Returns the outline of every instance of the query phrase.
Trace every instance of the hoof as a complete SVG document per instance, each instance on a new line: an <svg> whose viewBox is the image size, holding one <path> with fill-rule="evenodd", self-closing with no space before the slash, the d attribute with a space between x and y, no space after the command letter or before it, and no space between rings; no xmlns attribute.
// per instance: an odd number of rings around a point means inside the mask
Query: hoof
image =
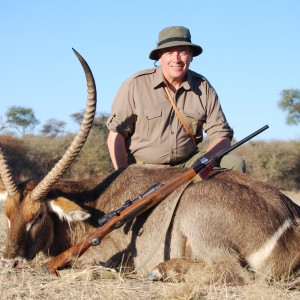
<svg viewBox="0 0 300 300"><path fill-rule="evenodd" d="M146 278L147 280L154 281L159 281L163 280L163 277L161 273L156 269L155 269L151 271Z"/></svg>

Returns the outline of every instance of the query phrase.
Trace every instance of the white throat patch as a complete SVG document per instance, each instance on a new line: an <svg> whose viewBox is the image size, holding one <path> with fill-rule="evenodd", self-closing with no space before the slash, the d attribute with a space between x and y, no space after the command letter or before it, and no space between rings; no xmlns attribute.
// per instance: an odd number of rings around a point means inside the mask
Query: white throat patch
<svg viewBox="0 0 300 300"><path fill-rule="evenodd" d="M0 194L0 202L6 201L4 200L6 199L8 195L7 191L1 191Z"/></svg>

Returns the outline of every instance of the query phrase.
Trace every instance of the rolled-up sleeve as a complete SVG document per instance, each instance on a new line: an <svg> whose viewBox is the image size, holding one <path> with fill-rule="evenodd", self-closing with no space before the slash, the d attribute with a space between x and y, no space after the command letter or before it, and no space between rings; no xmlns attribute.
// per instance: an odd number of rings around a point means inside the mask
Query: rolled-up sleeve
<svg viewBox="0 0 300 300"><path fill-rule="evenodd" d="M111 114L107 120L106 124L108 129L111 131L120 133L126 138L128 134L132 132L134 126L134 122L135 116L133 108L133 99L132 94L129 87L132 79L127 79L121 86L113 102Z"/></svg>
<svg viewBox="0 0 300 300"><path fill-rule="evenodd" d="M227 137L231 139L233 138L233 129L229 125L223 112L221 105L219 101L218 96L214 89L208 84L206 88L207 97L206 100L207 101L206 106L206 112L207 118L203 128L211 142L219 138L223 137Z"/></svg>

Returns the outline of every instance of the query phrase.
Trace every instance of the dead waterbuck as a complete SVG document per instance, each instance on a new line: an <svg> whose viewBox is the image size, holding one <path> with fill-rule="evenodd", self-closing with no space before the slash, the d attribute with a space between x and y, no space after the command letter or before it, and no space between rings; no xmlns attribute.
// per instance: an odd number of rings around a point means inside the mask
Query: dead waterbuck
<svg viewBox="0 0 300 300"><path fill-rule="evenodd" d="M142 267L144 271L150 271L149 279L161 279L169 277L181 278L192 270L197 272L215 267L223 273L225 282L243 283L254 273L271 278L278 279L290 277L298 268L300 261L300 252L299 207L278 190L245 174L229 170L216 170L206 180L187 186L174 209L174 202L176 191L158 205L106 236L98 247L90 248L89 252L81 257L82 263L101 264L110 267L132 270ZM126 199L133 199L154 184L184 173L185 169L167 166L133 165L122 171L117 171L104 178L94 178L78 181L65 180L60 177L77 155L87 136L94 116L96 97L96 90L92 73L83 59L79 56L87 77L88 89L88 97L86 113L80 130L66 153L53 169L40 181L32 180L17 184L14 179L2 149L0 147L0 171L4 186L0 192L9 224L7 238L7 244L2 257L3 265L16 266L33 259L39 251L54 256L67 249L89 231L98 226L98 219L107 213L121 206ZM171 224L167 221L171 213Z"/></svg>

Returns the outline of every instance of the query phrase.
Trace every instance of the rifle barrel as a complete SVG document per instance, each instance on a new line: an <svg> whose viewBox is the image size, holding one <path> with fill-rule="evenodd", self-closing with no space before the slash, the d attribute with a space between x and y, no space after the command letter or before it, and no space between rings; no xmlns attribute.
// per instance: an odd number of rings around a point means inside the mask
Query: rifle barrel
<svg viewBox="0 0 300 300"><path fill-rule="evenodd" d="M259 134L269 128L269 127L267 124L256 131L249 135L244 138L233 145L227 149L218 154L212 159L206 164L208 164L212 161L214 160L215 162L219 163L223 156L227 154L232 151L246 142ZM196 164L193 169L198 173L203 167L204 166L200 163L198 164Z"/></svg>
<svg viewBox="0 0 300 300"><path fill-rule="evenodd" d="M269 128L269 127L270 126L266 125L249 135L236 143L229 148L225 150L216 156L221 158L222 157L233 150L246 142L259 134Z"/></svg>

